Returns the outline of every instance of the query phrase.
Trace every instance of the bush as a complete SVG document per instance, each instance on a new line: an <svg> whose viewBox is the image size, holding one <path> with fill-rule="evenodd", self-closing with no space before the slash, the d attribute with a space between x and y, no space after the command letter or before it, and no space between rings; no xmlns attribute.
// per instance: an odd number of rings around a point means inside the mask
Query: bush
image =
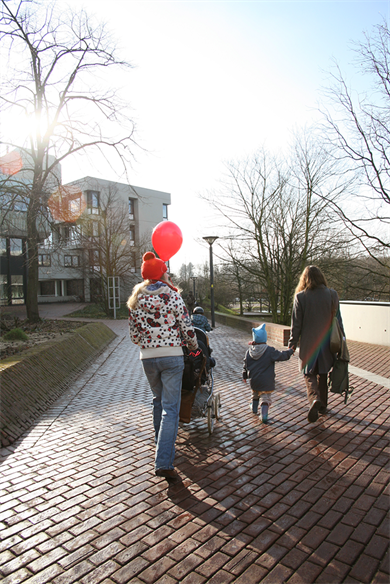
<svg viewBox="0 0 390 584"><path fill-rule="evenodd" d="M15 328L3 335L3 340L10 341L25 341L29 340L27 335L22 329L18 328Z"/></svg>

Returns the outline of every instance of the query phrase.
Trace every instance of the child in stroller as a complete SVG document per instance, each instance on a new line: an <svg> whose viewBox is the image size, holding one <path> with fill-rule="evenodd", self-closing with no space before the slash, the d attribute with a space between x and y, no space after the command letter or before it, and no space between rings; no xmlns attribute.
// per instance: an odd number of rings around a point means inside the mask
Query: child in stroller
<svg viewBox="0 0 390 584"><path fill-rule="evenodd" d="M216 397L213 392L213 373L212 371L216 364L215 359L211 356L212 350L209 344L208 335L201 329L194 327L198 342L199 350L196 354L188 353L185 357L185 367L183 375L182 388L182 396L180 414L180 421L184 423L189 423L192 417L202 417L207 415L208 421L209 433L211 433L214 425L214 421L219 417L220 400L219 393Z"/></svg>
<svg viewBox="0 0 390 584"><path fill-rule="evenodd" d="M193 310L193 314L191 315L191 319L193 326L206 332L208 332L212 330L207 318L204 314L204 310L202 307L198 306Z"/></svg>

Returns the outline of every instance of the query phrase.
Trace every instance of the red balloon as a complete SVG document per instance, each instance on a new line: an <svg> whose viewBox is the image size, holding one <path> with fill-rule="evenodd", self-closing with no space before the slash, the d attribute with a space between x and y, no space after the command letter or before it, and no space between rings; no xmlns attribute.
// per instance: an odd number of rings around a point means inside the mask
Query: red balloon
<svg viewBox="0 0 390 584"><path fill-rule="evenodd" d="M170 221L163 221L154 228L152 235L152 244L159 257L164 261L168 261L171 257L177 253L182 245L183 239L182 233L179 227L174 223Z"/></svg>

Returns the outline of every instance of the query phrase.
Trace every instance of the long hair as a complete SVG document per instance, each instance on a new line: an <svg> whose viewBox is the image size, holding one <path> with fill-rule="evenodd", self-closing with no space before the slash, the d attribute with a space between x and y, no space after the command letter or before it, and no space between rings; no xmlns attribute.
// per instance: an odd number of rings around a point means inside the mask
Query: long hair
<svg viewBox="0 0 390 584"><path fill-rule="evenodd" d="M139 295L140 296L145 293L147 286L157 281L148 279L143 281L140 283L134 286L132 293L127 302L126 305L130 310L135 310L137 307ZM181 293L181 288L177 288L172 285L170 281L160 280L167 286L175 292Z"/></svg>
<svg viewBox="0 0 390 584"><path fill-rule="evenodd" d="M311 265L306 267L302 273L298 284L296 288L295 293L296 294L302 291L305 291L309 289L312 290L322 285L327 286L327 282L325 277L322 271L317 266Z"/></svg>
<svg viewBox="0 0 390 584"><path fill-rule="evenodd" d="M129 309L136 309L138 301L138 297L144 292L146 288L151 282L151 280L145 280L140 283L134 286L132 293L128 300L126 304Z"/></svg>

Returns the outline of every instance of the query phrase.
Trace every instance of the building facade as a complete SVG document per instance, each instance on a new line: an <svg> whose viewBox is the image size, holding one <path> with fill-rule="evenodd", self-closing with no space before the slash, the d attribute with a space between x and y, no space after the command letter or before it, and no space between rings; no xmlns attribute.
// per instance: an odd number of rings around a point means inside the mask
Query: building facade
<svg viewBox="0 0 390 584"><path fill-rule="evenodd" d="M39 260L40 303L49 302L78 300L87 302L99 300L107 283L107 276L117 276L120 280L121 301L126 300L136 282L141 279L140 271L142 255L151 245L151 235L155 226L168 217L168 208L171 202L171 197L169 193L91 177L86 177L61 186L61 193L55 193L51 204L52 214L55 220L55 225L49 238L41 246Z"/></svg>
<svg viewBox="0 0 390 584"><path fill-rule="evenodd" d="M24 304L27 288L28 259L27 254L27 213L33 173L33 160L27 151L15 150L0 158L0 304ZM47 161L48 169L54 164L53 168L49 173L47 184L48 191L55 190L61 182L61 166L55 163L54 157L49 156ZM44 240L50 232L50 220L43 212L37 226L40 238Z"/></svg>
<svg viewBox="0 0 390 584"><path fill-rule="evenodd" d="M169 193L88 176L65 185L61 184L61 170L58 164L56 180L48 197L49 215L38 228L42 242L38 252L39 275L38 303L74 301L78 300L87 302L100 299L105 290L108 275L119 277L122 300L126 300L134 284L141 279L140 270L142 254L151 247L151 234L155 226L168 217L168 208L172 199ZM28 198L13 194L13 177L2 176L1 201L2 217L0 227L0 304L16 304L25 302L27 284L28 264L26 240L27 236L27 210ZM28 186L30 175L25 167L22 172L17 172L17 181Z"/></svg>

